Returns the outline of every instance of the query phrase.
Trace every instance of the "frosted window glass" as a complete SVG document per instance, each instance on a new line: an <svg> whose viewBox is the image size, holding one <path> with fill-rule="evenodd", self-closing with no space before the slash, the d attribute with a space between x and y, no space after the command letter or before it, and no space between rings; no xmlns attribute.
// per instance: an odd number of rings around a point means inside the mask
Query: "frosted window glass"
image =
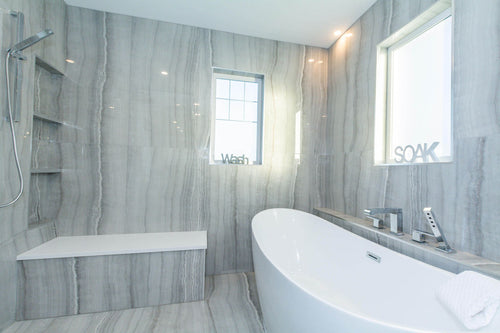
<svg viewBox="0 0 500 333"><path fill-rule="evenodd" d="M434 151L437 156L451 156L451 16L402 46L390 50L390 84L388 136L388 143L389 159L393 161L396 157L395 150L397 146L405 147L409 145L415 146L440 142ZM419 159L414 162L424 162Z"/></svg>
<svg viewBox="0 0 500 333"><path fill-rule="evenodd" d="M216 79L216 98L224 98L228 99L229 97L229 80L220 79Z"/></svg>
<svg viewBox="0 0 500 333"><path fill-rule="evenodd" d="M243 100L244 98L244 82L240 81L235 81L231 80L230 83L230 98L233 99Z"/></svg>
<svg viewBox="0 0 500 333"><path fill-rule="evenodd" d="M216 119L229 119L229 100L221 99L216 99Z"/></svg>
<svg viewBox="0 0 500 333"><path fill-rule="evenodd" d="M245 120L247 121L251 121L256 122L257 120L258 105L257 102L246 102L245 105Z"/></svg>
<svg viewBox="0 0 500 333"><path fill-rule="evenodd" d="M256 161L257 143L257 124L248 122L240 122L216 120L215 130L217 134L215 139L214 158L218 160L222 159L221 154L224 156L233 154L235 156L245 155L250 161Z"/></svg>
<svg viewBox="0 0 500 333"><path fill-rule="evenodd" d="M240 101L235 101L231 100L230 103L230 119L233 120L245 120L244 117L244 102Z"/></svg>
<svg viewBox="0 0 500 333"><path fill-rule="evenodd" d="M212 128L210 155L210 163L219 164L262 164L262 109L263 103L262 99L263 75L238 72L220 69L214 69L214 104Z"/></svg>
<svg viewBox="0 0 500 333"><path fill-rule="evenodd" d="M245 85L245 100L248 101L257 101L258 99L258 84L256 83L246 82Z"/></svg>

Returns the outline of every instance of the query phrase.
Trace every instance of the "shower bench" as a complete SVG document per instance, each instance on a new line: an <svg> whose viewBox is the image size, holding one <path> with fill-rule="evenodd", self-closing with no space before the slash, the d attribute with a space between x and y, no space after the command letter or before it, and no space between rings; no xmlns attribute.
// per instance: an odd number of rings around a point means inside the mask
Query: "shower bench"
<svg viewBox="0 0 500 333"><path fill-rule="evenodd" d="M205 253L207 246L207 231L192 231L190 232L173 232L57 237L17 256L18 265L17 320L24 320L96 312L196 301L204 299Z"/></svg>

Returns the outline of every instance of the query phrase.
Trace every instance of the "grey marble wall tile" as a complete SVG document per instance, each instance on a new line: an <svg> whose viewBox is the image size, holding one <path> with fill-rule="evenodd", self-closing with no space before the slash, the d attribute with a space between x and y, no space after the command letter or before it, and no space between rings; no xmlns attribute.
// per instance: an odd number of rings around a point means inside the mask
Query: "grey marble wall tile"
<svg viewBox="0 0 500 333"><path fill-rule="evenodd" d="M294 190L296 179L306 177L304 173L298 176L294 157L296 112L304 109L311 122L319 122L319 109L324 108L326 87L326 50L307 48L309 54L323 60L323 66L306 66L306 47L292 44L125 16L68 7L68 57L75 59L75 64L66 68L71 83L64 93L62 105L68 105L70 110L79 110L77 115L65 115L65 121L76 125L82 132L67 130L69 142L87 142L96 145L88 172L79 175L92 176L92 180L80 188L81 195L70 193L81 211L91 211L90 218L70 219L72 202L64 199L57 225L61 234L141 232L208 229L207 274L252 270L250 221L256 213L268 207L292 207L295 199ZM265 90L264 165L255 167L208 166L212 66L264 74L266 78ZM70 184L82 182L75 174ZM307 147L319 144L310 142Z"/></svg>
<svg viewBox="0 0 500 333"><path fill-rule="evenodd" d="M60 66L64 61L64 53L66 36L64 24L65 18L65 3L61 0L1 0L0 7L23 12L25 17L25 29L24 36L27 37L49 27L55 31L55 35L25 50L24 54L29 58L23 64L20 113L20 122L15 123L19 155L25 182L25 192L15 205L0 209L0 239L2 272L0 279L2 297L0 297L0 330L14 320L15 306L15 298L12 291L16 289L16 264L15 257L19 251L27 250L26 246L38 246L42 240L36 236L38 230L28 230L28 206L31 157L32 123L34 100L34 80L35 76L34 55L39 55L49 62ZM9 125L6 119L6 114L2 114L0 122L0 154L2 158L0 162L0 202L4 202L13 197L16 193L18 185L17 174L13 156ZM15 23L9 15L8 23L2 14L1 23L1 47L4 51L14 43ZM4 78L0 83L0 96L2 101L6 101L5 95L6 87ZM3 57L0 61L0 77L5 78L5 64ZM7 109L2 106L2 113Z"/></svg>
<svg viewBox="0 0 500 333"><path fill-rule="evenodd" d="M38 227L21 233L17 235L11 240L0 244L0 280L2 283L2 288L0 288L0 330L8 326L15 319L16 305L16 286L17 282L16 263L16 255L38 245L55 237L55 229L53 224Z"/></svg>
<svg viewBox="0 0 500 333"><path fill-rule="evenodd" d="M116 112L103 112L102 144L122 144L126 142L130 145L187 148L205 148L210 120L210 94L211 78L210 49L208 43L209 30L119 15L106 15L107 56L106 61L106 83L104 87L104 101L106 105L116 104ZM169 75L161 75L162 71L166 71ZM175 127L181 127L182 132ZM196 117L194 113L201 113Z"/></svg>
<svg viewBox="0 0 500 333"><path fill-rule="evenodd" d="M373 130L375 91L376 45L409 22L432 4L436 0L414 1L401 1L383 0L377 2L348 29L352 37L342 37L330 48L328 84L328 127L330 131L326 134L326 138L331 148L330 152L360 152L373 149Z"/></svg>
<svg viewBox="0 0 500 333"><path fill-rule="evenodd" d="M42 168L61 169L62 167L61 148L61 144L54 142L50 142L43 140L34 139L32 143L31 169L44 169Z"/></svg>
<svg viewBox="0 0 500 333"><path fill-rule="evenodd" d="M413 229L429 229L422 217L422 208L431 206L434 210L451 245L459 249L500 261L497 215L499 195L498 186L499 175L497 169L499 155L497 147L498 135L498 109L497 104L500 61L493 55L498 53L497 41L500 35L496 18L499 8L498 3L491 1L480 1L473 9L468 1L456 1L454 7L454 79L453 88L455 151L454 162L428 165L388 167L384 166L373 166L373 128L376 52L376 45L426 9L436 1L395 1L383 0L375 3L350 29L353 37L340 39L329 49L328 102L327 127L331 130L321 135L326 144L325 155L319 169L321 197L318 201L325 205L356 216L362 216L362 209L372 206L401 207L404 213L404 230L407 234ZM481 34L484 28L489 38L468 38L474 34Z"/></svg>
<svg viewBox="0 0 500 333"><path fill-rule="evenodd" d="M52 173L50 174L32 174L30 180L29 194L30 198L29 203L28 226L42 223L55 221L58 215L61 205L62 190L61 185L61 173Z"/></svg>
<svg viewBox="0 0 500 333"><path fill-rule="evenodd" d="M500 4L493 0L481 0L473 3L465 0L455 0L454 5L454 85L453 89L454 103L454 118L455 134L456 138L467 137L481 137L500 134L499 86L500 74L500 62L498 57L500 40L500 24L498 18L500 14ZM476 38L478 33L482 38Z"/></svg>
<svg viewBox="0 0 500 333"><path fill-rule="evenodd" d="M326 125L326 119L328 52L322 49L306 47L305 61L302 79L302 104L300 130L300 149L299 156L295 151L297 167L297 171L294 188L294 208L305 211L310 211L320 203L319 180L317 171L318 165L318 160L317 155L325 152L325 143L322 139L327 130ZM309 63L309 59L314 60Z"/></svg>
<svg viewBox="0 0 500 333"><path fill-rule="evenodd" d="M0 330L1 330L10 325L15 319L16 303L16 267L15 258L17 254L14 241L9 241L0 244L0 280L2 283L2 288L0 288Z"/></svg>
<svg viewBox="0 0 500 333"><path fill-rule="evenodd" d="M237 274L217 275L213 277L214 281L213 293L209 297L208 302L215 326L217 332L265 332L258 316L257 311L254 307L252 302L249 297L248 290L249 286L245 274Z"/></svg>
<svg viewBox="0 0 500 333"><path fill-rule="evenodd" d="M102 104L102 82L105 77L105 38L104 13L87 10L76 10L72 7L67 7L67 30L68 40L66 52L66 57L75 63L66 63L64 71L65 75L61 97L61 104L64 121L69 125L62 128L63 141L68 142L74 142L95 144L100 143L100 124Z"/></svg>
<svg viewBox="0 0 500 333"><path fill-rule="evenodd" d="M207 277L207 289L208 293L207 298L212 297L215 301L210 304L210 300L142 308L129 309L120 311L104 312L44 319L20 321L7 328L4 332L28 332L32 333L45 332L64 332L69 331L77 333L84 332L132 332L136 333L163 332L183 333L188 332L262 332L262 326L256 322L256 316L252 309L251 299L254 305L259 303L254 292L255 284L253 273L235 274L224 277L211 276ZM232 323L231 319L237 320L238 324ZM229 295L226 300L222 295ZM216 316L212 315L215 310Z"/></svg>
<svg viewBox="0 0 500 333"><path fill-rule="evenodd" d="M201 300L204 296L205 258L205 250L193 250L191 251L161 252L155 253L55 259L31 260L18 262L18 275L19 279L17 319L31 319L141 307Z"/></svg>
<svg viewBox="0 0 500 333"><path fill-rule="evenodd" d="M485 137L462 139L457 141L457 171L456 188L455 198L457 203L461 203L456 206L454 223L457 227L453 228L455 242L465 250L499 261L500 257L499 252L500 244L498 216L500 209L498 205L500 198L499 186L500 182L500 174L498 170L500 155L497 148L500 141L500 135Z"/></svg>
<svg viewBox="0 0 500 333"><path fill-rule="evenodd" d="M61 108L59 104L63 80L63 76L51 73L45 69L35 64L35 71L34 102L34 112L52 117L56 119L62 119Z"/></svg>
<svg viewBox="0 0 500 333"><path fill-rule="evenodd" d="M78 296L75 292L77 286L74 276L76 262L74 258L67 258L63 259L57 259L37 260L22 262L18 262L18 280L17 307L16 320L43 318L67 314L76 314L78 310Z"/></svg>
<svg viewBox="0 0 500 333"><path fill-rule="evenodd" d="M42 225L38 225L31 227L26 231L17 235L14 239L14 242L16 249L17 254L24 252L52 239L56 237L56 229L54 223L49 222Z"/></svg>

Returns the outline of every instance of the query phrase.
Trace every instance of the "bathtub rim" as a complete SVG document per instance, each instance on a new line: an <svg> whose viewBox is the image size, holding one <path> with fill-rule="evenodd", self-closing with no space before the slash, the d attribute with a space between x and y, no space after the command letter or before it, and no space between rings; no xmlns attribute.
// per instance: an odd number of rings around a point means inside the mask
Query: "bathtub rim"
<svg viewBox="0 0 500 333"><path fill-rule="evenodd" d="M321 220L335 228L342 231L347 232L356 238L369 242L373 245L392 252L398 256L402 256L406 259L410 259L419 265L430 266L438 270L444 271L449 274L455 274L428 264L392 250L382 246L365 238L355 234L336 225L322 218L310 213L304 211L288 208L271 208L258 212L252 219L251 227L252 231L252 245L256 244L263 256L271 265L275 269L291 283L305 293L316 300L327 306L331 307L340 312L350 316L367 322L397 330L401 330L406 332L423 333L442 333L439 331L413 328L375 319L375 318L364 316L361 314L347 310L332 302L323 298L319 295L312 293L296 281L280 267L275 264L263 250L259 242L255 236L254 228L254 224L258 216L271 211L282 211L295 212L305 216L310 216L319 222ZM457 332L466 332L468 331L457 319L450 315L462 328L462 330Z"/></svg>

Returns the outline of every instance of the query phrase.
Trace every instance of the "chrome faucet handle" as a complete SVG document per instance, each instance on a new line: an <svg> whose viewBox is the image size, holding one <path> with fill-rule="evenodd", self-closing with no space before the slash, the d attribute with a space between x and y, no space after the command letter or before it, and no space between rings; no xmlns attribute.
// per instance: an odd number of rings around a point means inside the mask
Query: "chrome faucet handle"
<svg viewBox="0 0 500 333"><path fill-rule="evenodd" d="M363 211L364 215L373 220L373 225L378 228L382 228L376 225L373 215L376 214L390 214L390 232L398 236L403 236L403 217L401 208L368 208Z"/></svg>
<svg viewBox="0 0 500 333"><path fill-rule="evenodd" d="M423 243L425 242L425 236L429 236L434 237L434 235L430 233L423 231L415 229L413 230L412 231L412 240L416 242Z"/></svg>
<svg viewBox="0 0 500 333"><path fill-rule="evenodd" d="M367 218L371 220L372 220L372 225L374 228L383 229L383 220L376 217L370 215L366 215Z"/></svg>

